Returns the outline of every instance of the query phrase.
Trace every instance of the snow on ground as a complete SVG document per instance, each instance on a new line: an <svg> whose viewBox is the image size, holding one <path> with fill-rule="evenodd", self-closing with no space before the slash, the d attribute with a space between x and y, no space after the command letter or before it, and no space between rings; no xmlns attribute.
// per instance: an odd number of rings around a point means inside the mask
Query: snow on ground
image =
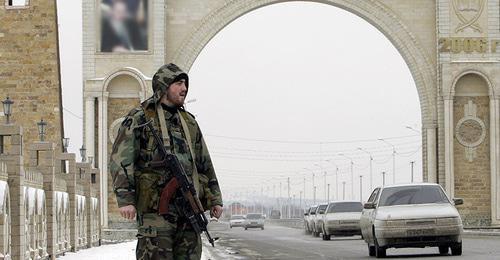
<svg viewBox="0 0 500 260"><path fill-rule="evenodd" d="M135 260L135 250L137 242L135 241L123 242L125 243L113 244L105 245L88 249L81 250L75 253L70 252L58 258L62 260L79 260L83 259L104 260Z"/></svg>
<svg viewBox="0 0 500 260"><path fill-rule="evenodd" d="M64 260L79 260L83 259L102 260L136 260L135 253L137 241L130 241L121 243L105 245L88 249L81 250L75 253L69 252L57 259ZM217 259L212 256L206 250L205 244L203 250L202 260L212 260Z"/></svg>

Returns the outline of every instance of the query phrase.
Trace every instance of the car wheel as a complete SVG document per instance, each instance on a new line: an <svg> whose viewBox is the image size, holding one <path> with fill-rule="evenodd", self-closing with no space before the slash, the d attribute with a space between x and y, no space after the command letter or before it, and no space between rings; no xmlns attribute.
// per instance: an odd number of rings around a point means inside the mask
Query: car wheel
<svg viewBox="0 0 500 260"><path fill-rule="evenodd" d="M373 246L368 245L369 256L375 256L375 247Z"/></svg>
<svg viewBox="0 0 500 260"><path fill-rule="evenodd" d="M460 243L457 243L451 246L451 254L454 256L462 255L462 242L458 242Z"/></svg>
<svg viewBox="0 0 500 260"><path fill-rule="evenodd" d="M231 228L232 228L231 224L230 227Z"/></svg>
<svg viewBox="0 0 500 260"><path fill-rule="evenodd" d="M386 257L386 248L380 247L376 238L374 234L374 244L375 244L374 248L375 250L375 254L376 258L382 258Z"/></svg>
<svg viewBox="0 0 500 260"><path fill-rule="evenodd" d="M245 231L246 230L249 228L245 227Z"/></svg>
<svg viewBox="0 0 500 260"><path fill-rule="evenodd" d="M330 240L331 236L330 238L330 235L328 235L324 233L323 232L322 239L325 240Z"/></svg>
<svg viewBox="0 0 500 260"><path fill-rule="evenodd" d="M264 230L264 227L262 225L261 230Z"/></svg>
<svg viewBox="0 0 500 260"><path fill-rule="evenodd" d="M439 246L439 251L440 255L447 255L449 250L449 247L447 246Z"/></svg>

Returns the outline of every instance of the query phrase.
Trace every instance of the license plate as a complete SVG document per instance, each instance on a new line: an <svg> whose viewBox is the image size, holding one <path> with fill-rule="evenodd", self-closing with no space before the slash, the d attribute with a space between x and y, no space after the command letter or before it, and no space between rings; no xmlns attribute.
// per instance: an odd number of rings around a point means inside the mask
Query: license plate
<svg viewBox="0 0 500 260"><path fill-rule="evenodd" d="M408 236L424 236L433 235L435 234L435 230L433 229L418 229L416 230L408 230L407 233Z"/></svg>

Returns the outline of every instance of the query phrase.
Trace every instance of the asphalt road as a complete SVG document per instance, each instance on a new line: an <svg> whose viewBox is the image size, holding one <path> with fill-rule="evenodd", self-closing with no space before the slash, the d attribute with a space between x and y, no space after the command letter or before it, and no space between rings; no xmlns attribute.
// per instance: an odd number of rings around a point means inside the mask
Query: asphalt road
<svg viewBox="0 0 500 260"><path fill-rule="evenodd" d="M219 237L215 248L205 248L204 252L207 253L205 259L217 260L222 259L334 259L375 259L368 256L367 246L360 236L348 237L334 237L329 241L324 241L320 238L313 237L305 234L303 230L283 227L266 225L265 230L255 229L250 229L246 231L242 228L229 228L226 224L221 223L210 226L212 236ZM407 259L448 259L452 258L465 259L500 259L500 237L464 237L463 242L463 256L439 256L437 248L387 249L388 259L402 258Z"/></svg>

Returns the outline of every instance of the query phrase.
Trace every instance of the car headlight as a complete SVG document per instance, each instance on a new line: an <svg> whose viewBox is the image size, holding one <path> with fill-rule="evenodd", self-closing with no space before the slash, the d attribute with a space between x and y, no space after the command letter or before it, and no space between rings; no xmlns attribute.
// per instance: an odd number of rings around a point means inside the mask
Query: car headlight
<svg viewBox="0 0 500 260"><path fill-rule="evenodd" d="M438 218L437 220L437 224L440 225L457 225L461 223L461 221L459 217L448 217L446 218Z"/></svg>

